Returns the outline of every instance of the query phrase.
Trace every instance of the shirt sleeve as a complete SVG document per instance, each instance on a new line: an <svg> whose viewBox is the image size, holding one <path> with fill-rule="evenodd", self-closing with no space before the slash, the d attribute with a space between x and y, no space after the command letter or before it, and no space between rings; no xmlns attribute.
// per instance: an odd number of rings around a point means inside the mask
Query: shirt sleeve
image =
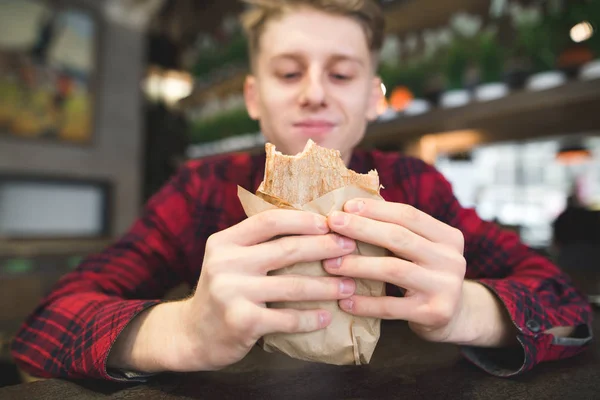
<svg viewBox="0 0 600 400"><path fill-rule="evenodd" d="M182 231L189 228L191 221L191 180L189 171L183 167L163 188L150 199L142 214L125 235L103 251L86 258L78 268L61 279L49 294L26 320L12 342L11 351L16 364L26 372L36 377L93 378L112 380L135 380L143 377L125 371L107 372L106 360L111 347L120 333L133 318L141 312L159 303L168 290L183 281L188 269L188 261L179 238Z"/></svg>
<svg viewBox="0 0 600 400"><path fill-rule="evenodd" d="M461 346L462 353L468 360L493 375L508 377L526 372L541 362L567 358L580 353L592 339L592 309L584 295L574 287L568 276L548 259L523 244L516 233L502 229L495 224L481 220L473 209L463 208L453 194L450 183L432 166L424 164L418 189L418 206L438 219L461 230L465 239L465 258L467 262L466 278L478 282L488 288L503 304L518 332L517 339L521 346L513 350ZM546 331L558 327L574 327L574 332L569 338L557 337Z"/></svg>

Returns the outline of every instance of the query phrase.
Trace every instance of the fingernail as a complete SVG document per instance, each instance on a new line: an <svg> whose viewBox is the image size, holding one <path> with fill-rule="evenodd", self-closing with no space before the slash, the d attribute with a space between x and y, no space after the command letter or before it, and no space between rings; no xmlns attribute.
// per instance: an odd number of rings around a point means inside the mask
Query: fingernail
<svg viewBox="0 0 600 400"><path fill-rule="evenodd" d="M355 284L354 280L350 279L343 279L340 283L340 293L346 295L354 293L356 287Z"/></svg>
<svg viewBox="0 0 600 400"><path fill-rule="evenodd" d="M353 244L353 241L350 239L342 236L338 236L337 242L338 240L338 245L343 249L348 249L352 248Z"/></svg>
<svg viewBox="0 0 600 400"><path fill-rule="evenodd" d="M357 213L361 211L364 207L365 203L361 200L352 200L346 203L346 211L353 213Z"/></svg>
<svg viewBox="0 0 600 400"><path fill-rule="evenodd" d="M320 312L319 315L319 323L321 327L325 327L326 326L330 323L331 319L331 317L330 313L326 312Z"/></svg>
<svg viewBox="0 0 600 400"><path fill-rule="evenodd" d="M340 227L346 225L348 222L348 216L344 213L336 211L330 215L329 220L332 225Z"/></svg>
<svg viewBox="0 0 600 400"><path fill-rule="evenodd" d="M319 215L316 215L315 218L316 225L319 230L323 232L328 232L329 230L329 226L328 228L327 222L325 218Z"/></svg>
<svg viewBox="0 0 600 400"><path fill-rule="evenodd" d="M353 307L353 301L350 299L342 299L344 300L340 300L339 303L340 307L345 310L351 311Z"/></svg>
<svg viewBox="0 0 600 400"><path fill-rule="evenodd" d="M339 257L335 259L330 259L325 261L325 267L330 270L339 269L341 265L342 259L343 258Z"/></svg>

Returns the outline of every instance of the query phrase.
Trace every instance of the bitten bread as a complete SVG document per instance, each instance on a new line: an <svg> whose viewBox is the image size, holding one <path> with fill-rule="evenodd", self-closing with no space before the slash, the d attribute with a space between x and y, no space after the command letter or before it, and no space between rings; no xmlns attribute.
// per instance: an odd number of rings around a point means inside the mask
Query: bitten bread
<svg viewBox="0 0 600 400"><path fill-rule="evenodd" d="M379 176L376 171L360 174L350 170L345 166L339 151L326 149L309 140L303 152L294 156L286 156L277 151L271 143L265 146L267 154L264 179L255 195L238 185L238 196L245 213L249 217L278 208L289 208L317 214L326 217L335 211L341 211L348 200L359 198L367 198L379 201L385 201L380 194ZM369 363L380 336L380 319L352 315L341 310L336 300L317 301L271 302L266 305L272 309L325 310L331 314L331 322L326 328L311 332L282 333L276 332L263 336L262 348L269 352L276 351L301 360L339 365L361 365ZM268 275L296 275L316 277L332 277L324 268L321 261L298 263L270 271ZM374 297L386 295L384 282L356 278L356 295ZM388 253L387 249L357 240L354 254L364 257L385 257Z"/></svg>
<svg viewBox="0 0 600 400"><path fill-rule="evenodd" d="M353 185L377 194L380 190L379 177L377 171L371 171L367 174L359 174L347 168L342 159L339 151L320 147L310 139L302 152L294 156L283 155L270 143L265 144L266 160L264 178L257 191L257 195L272 204L282 207L288 206L297 208L337 189Z"/></svg>

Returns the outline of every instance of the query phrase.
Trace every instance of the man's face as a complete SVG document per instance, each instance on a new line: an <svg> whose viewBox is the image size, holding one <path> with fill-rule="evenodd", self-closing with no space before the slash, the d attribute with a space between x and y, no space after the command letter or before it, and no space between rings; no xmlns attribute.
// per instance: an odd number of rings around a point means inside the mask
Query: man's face
<svg viewBox="0 0 600 400"><path fill-rule="evenodd" d="M246 104L251 118L259 119L263 134L281 153L293 155L302 151L309 138L324 147L340 150L344 159L348 163L353 149L363 137L368 121L377 117L377 103L381 98L380 80L374 76L373 61L363 29L357 22L347 17L332 15L307 8L301 8L285 14L282 18L270 21L263 32L255 62L254 75L247 79L245 87Z"/></svg>

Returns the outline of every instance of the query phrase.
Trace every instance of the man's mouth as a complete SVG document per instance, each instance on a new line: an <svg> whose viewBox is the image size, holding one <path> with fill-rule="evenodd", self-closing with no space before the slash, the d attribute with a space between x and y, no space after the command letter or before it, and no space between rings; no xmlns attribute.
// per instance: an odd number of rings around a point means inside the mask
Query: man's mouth
<svg viewBox="0 0 600 400"><path fill-rule="evenodd" d="M296 128L304 134L309 135L321 135L326 134L332 131L336 126L336 124L330 121L324 120L318 120L304 120L293 124L294 128Z"/></svg>

